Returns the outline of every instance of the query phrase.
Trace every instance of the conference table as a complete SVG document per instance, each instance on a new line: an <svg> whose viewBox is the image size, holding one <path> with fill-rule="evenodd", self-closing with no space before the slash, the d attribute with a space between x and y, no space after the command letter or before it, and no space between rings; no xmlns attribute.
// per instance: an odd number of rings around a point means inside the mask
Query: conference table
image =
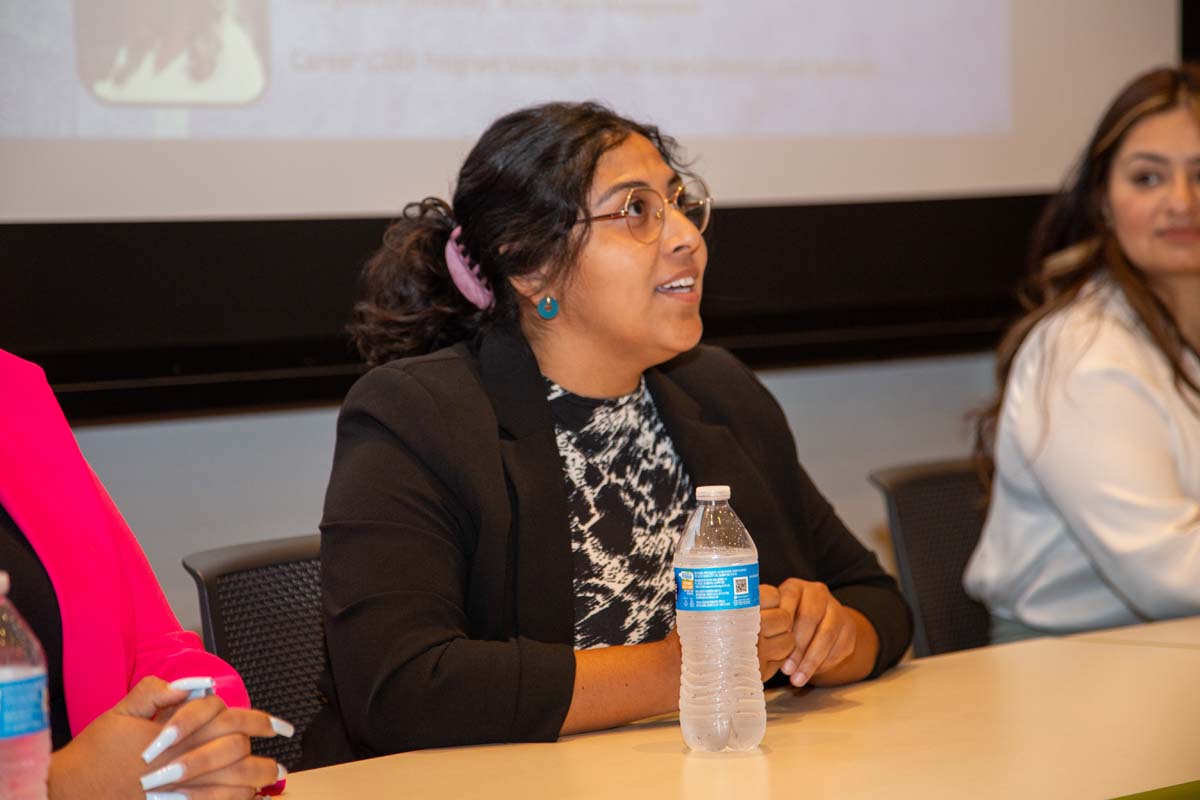
<svg viewBox="0 0 1200 800"><path fill-rule="evenodd" d="M760 748L747 753L693 753L684 748L674 716L664 716L605 731L565 737L556 743L489 745L409 752L290 775L285 797L291 800L436 797L529 800L533 798L802 798L1111 798L1200 780L1200 616L1106 631L1031 640L906 661L878 680L834 688L777 689L767 693L768 729ZM1200 796L1200 784L1171 796Z"/></svg>
<svg viewBox="0 0 1200 800"><path fill-rule="evenodd" d="M1200 616L1178 619L1161 621L1142 625L1077 634L1074 638L1084 641L1107 643L1200 649Z"/></svg>

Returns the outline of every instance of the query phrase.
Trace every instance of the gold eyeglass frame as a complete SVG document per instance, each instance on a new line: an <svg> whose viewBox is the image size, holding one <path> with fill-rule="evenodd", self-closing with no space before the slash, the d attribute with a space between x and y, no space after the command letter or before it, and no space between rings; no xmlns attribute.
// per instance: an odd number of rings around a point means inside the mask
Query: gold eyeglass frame
<svg viewBox="0 0 1200 800"><path fill-rule="evenodd" d="M705 182L699 178L691 178L679 184L672 194L672 198L668 201L660 192L648 186L631 187L627 192L621 209L617 211L578 219L575 224L624 219L631 235L636 240L645 244L657 242L665 225L666 210L669 205L679 211L691 222L691 218L679 204L679 198L688 186L698 187L702 192L702 198L695 207L703 206L705 211L702 223L696 226L698 231L703 234L711 222L712 198ZM660 203L652 215L657 222L654 238L647 240L640 238L634 231L631 219L632 213L629 207L635 195L640 192L649 192L658 198Z"/></svg>

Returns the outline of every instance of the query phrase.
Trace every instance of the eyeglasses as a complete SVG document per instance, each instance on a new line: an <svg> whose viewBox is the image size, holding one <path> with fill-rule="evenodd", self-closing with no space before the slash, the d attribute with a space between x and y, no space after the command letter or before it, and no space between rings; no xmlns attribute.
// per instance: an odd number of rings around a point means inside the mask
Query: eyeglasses
<svg viewBox="0 0 1200 800"><path fill-rule="evenodd" d="M624 219L632 236L639 242L650 244L657 241L663 229L668 205L678 210L702 233L706 230L711 214L712 199L705 184L700 179L691 179L679 185L668 200L655 190L648 187L636 187L629 190L620 211L578 219L575 224L620 219Z"/></svg>

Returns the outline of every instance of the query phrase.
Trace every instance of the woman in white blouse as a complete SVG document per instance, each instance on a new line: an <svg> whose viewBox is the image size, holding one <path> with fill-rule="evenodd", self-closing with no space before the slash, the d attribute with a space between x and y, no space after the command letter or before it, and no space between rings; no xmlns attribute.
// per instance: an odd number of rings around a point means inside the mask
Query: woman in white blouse
<svg viewBox="0 0 1200 800"><path fill-rule="evenodd" d="M978 451L994 472L990 508L982 536L965 572L965 588L991 610L993 641L1121 625L1200 612L1200 284L1200 68L1155 69L1135 79L1112 101L1066 187L1050 202L1034 241L1035 274L1027 295L1029 312L1012 327L999 348L997 374L1003 390L978 422Z"/></svg>

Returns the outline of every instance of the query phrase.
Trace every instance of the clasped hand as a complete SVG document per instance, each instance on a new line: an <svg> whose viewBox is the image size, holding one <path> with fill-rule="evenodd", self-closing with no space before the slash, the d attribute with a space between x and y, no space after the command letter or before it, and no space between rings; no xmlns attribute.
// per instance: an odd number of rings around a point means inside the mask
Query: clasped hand
<svg viewBox="0 0 1200 800"><path fill-rule="evenodd" d="M50 773L50 798L94 798L98 800L141 800L158 797L197 800L250 800L260 788L277 783L285 772L274 760L250 755L249 737L291 736L292 726L261 711L228 707L217 695L188 700L188 689L175 687L158 678L148 677L140 681L118 704L97 718L52 758Z"/></svg>
<svg viewBox="0 0 1200 800"><path fill-rule="evenodd" d="M760 607L761 621L758 648L762 680L766 681L780 670L790 677L791 684L798 687L832 672L854 653L858 637L858 627L851 610L841 604L823 583L790 578L777 587L767 584L760 585Z"/></svg>

